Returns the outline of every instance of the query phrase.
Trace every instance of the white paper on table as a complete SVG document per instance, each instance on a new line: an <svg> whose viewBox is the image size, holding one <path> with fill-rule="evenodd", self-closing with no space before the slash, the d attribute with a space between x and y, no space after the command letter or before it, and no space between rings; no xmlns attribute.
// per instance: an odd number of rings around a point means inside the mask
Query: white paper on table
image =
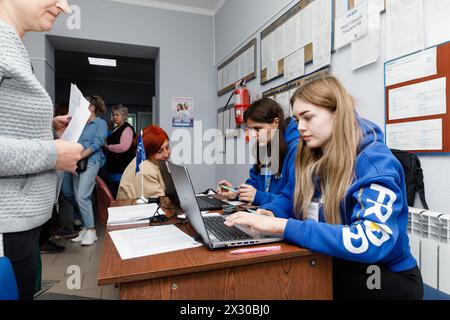
<svg viewBox="0 0 450 320"><path fill-rule="evenodd" d="M284 78L286 82L290 81L303 75L304 75L305 71L305 69L304 48L302 48L296 52L285 58L284 65Z"/></svg>
<svg viewBox="0 0 450 320"><path fill-rule="evenodd" d="M386 86L390 86L399 83L434 75L437 73L437 49L435 47L429 49L395 60L386 64L385 74L386 80Z"/></svg>
<svg viewBox="0 0 450 320"><path fill-rule="evenodd" d="M174 251L202 246L202 244L197 242L191 237L173 225L166 225L162 226L157 226L141 228L135 228L109 232L109 234L122 260L124 260Z"/></svg>
<svg viewBox="0 0 450 320"><path fill-rule="evenodd" d="M331 61L331 32L327 33L323 33L318 36L314 35L313 46L313 65L315 71L325 66L330 65Z"/></svg>
<svg viewBox="0 0 450 320"><path fill-rule="evenodd" d="M425 0L425 11L426 33L427 47L433 46L450 40L450 0Z"/></svg>
<svg viewBox="0 0 450 320"><path fill-rule="evenodd" d="M434 120L430 120L411 122L396 124L388 124L386 127L386 143L390 149L411 150L442 150L443 148L442 136L443 132L442 119L438 119Z"/></svg>
<svg viewBox="0 0 450 320"><path fill-rule="evenodd" d="M283 34L284 44L284 52L283 57L287 57L288 56L299 49L297 31L298 33L298 24L297 26L298 20L298 15L291 17L284 25L283 31L284 35Z"/></svg>
<svg viewBox="0 0 450 320"><path fill-rule="evenodd" d="M335 20L335 37L334 48L337 49L341 48L358 39L362 37L367 33L368 29L368 23L367 14L368 10L367 5L367 0L363 0L360 4L353 9L348 11L345 15Z"/></svg>
<svg viewBox="0 0 450 320"><path fill-rule="evenodd" d="M108 218L107 225L118 225L124 223L135 222L140 220L144 220L153 216L158 208L158 204L152 203L150 204L136 205L130 206L112 207L108 208ZM157 212L161 214L165 214L162 210Z"/></svg>
<svg viewBox="0 0 450 320"><path fill-rule="evenodd" d="M313 41L313 25L312 6L315 2L315 1L311 4L306 5L299 13L298 18L298 46L300 47L304 47Z"/></svg>
<svg viewBox="0 0 450 320"><path fill-rule="evenodd" d="M387 60L391 60L411 53L417 51L424 49L425 44L424 35L424 11L423 0L389 0L387 3L386 13L387 19Z"/></svg>
<svg viewBox="0 0 450 320"><path fill-rule="evenodd" d="M416 117L445 114L447 109L446 104L446 77L428 81L393 89L389 91L389 119L393 120Z"/></svg>
<svg viewBox="0 0 450 320"><path fill-rule="evenodd" d="M277 103L281 106L284 112L286 118L287 117L290 115L290 91L285 91L276 95L276 99Z"/></svg>

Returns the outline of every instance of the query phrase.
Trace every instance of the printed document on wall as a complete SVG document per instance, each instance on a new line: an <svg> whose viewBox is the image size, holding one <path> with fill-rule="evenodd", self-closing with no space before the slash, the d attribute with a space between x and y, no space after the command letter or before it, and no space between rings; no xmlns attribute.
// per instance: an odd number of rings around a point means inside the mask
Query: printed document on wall
<svg viewBox="0 0 450 320"><path fill-rule="evenodd" d="M283 110L286 118L290 116L290 90L286 91L276 95L276 100Z"/></svg>
<svg viewBox="0 0 450 320"><path fill-rule="evenodd" d="M348 11L345 15L335 20L335 36L334 49L338 49L347 45L353 41L358 39L362 37L366 34L368 30L367 9L367 0L364 0L357 6L353 9Z"/></svg>
<svg viewBox="0 0 450 320"><path fill-rule="evenodd" d="M427 47L433 46L450 40L450 0L425 0L425 17L427 36L426 35L427 43Z"/></svg>
<svg viewBox="0 0 450 320"><path fill-rule="evenodd" d="M390 86L395 84L426 77L434 75L437 73L437 49L435 47L395 60L386 64L385 70L386 82L386 86Z"/></svg>
<svg viewBox="0 0 450 320"><path fill-rule="evenodd" d="M313 46L313 65L315 71L325 66L330 65L331 61L331 32L327 33L323 33L320 35L314 35Z"/></svg>
<svg viewBox="0 0 450 320"><path fill-rule="evenodd" d="M284 52L283 57L286 57L298 50L300 48L298 44L298 34L297 36L298 28L298 14L289 19L284 25L283 30L284 48Z"/></svg>
<svg viewBox="0 0 450 320"><path fill-rule="evenodd" d="M425 45L424 34L424 13L423 0L389 0L387 3L386 14L387 12L387 60L391 60L423 49Z"/></svg>
<svg viewBox="0 0 450 320"><path fill-rule="evenodd" d="M313 41L313 24L312 7L314 3L309 4L299 12L298 17L298 43L299 47L304 47Z"/></svg>
<svg viewBox="0 0 450 320"><path fill-rule="evenodd" d="M447 109L446 104L446 77L432 80L398 88L389 91L389 119L393 120L434 115L445 114Z"/></svg>
<svg viewBox="0 0 450 320"><path fill-rule="evenodd" d="M386 125L386 143L390 149L411 150L443 150L443 140L442 142L443 132L442 119L437 119L435 120L429 120Z"/></svg>
<svg viewBox="0 0 450 320"><path fill-rule="evenodd" d="M302 48L296 52L285 58L284 67L284 77L285 82L288 82L294 79L304 75L305 71L305 69L304 48Z"/></svg>

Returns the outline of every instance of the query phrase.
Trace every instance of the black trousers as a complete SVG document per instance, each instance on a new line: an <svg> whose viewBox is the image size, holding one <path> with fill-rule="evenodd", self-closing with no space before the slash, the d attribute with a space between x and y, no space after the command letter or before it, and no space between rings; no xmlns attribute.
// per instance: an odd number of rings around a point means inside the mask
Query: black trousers
<svg viewBox="0 0 450 320"><path fill-rule="evenodd" d="M9 258L13 267L17 283L19 294L19 298L22 300L32 300L36 289L37 266L40 252L39 249L39 241L40 227L28 231L13 233L3 233L4 251L5 256Z"/></svg>
<svg viewBox="0 0 450 320"><path fill-rule="evenodd" d="M423 283L421 274L418 267L408 270L400 272L393 272L383 265L373 265L378 267L379 273L370 269L371 265L359 263L333 258L333 291L334 299L339 300L419 300L423 299Z"/></svg>

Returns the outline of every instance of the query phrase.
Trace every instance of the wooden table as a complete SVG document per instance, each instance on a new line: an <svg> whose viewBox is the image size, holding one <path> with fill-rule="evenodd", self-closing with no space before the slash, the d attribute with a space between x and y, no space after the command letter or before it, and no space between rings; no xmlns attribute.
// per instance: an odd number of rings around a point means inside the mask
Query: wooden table
<svg viewBox="0 0 450 320"><path fill-rule="evenodd" d="M107 231L97 276L99 285L120 284L120 299L149 300L257 300L318 299L332 299L332 258L286 243L280 243L282 251L231 255L231 249L209 250L205 246L122 261ZM177 225L180 229L192 235L196 234L188 225ZM129 228L133 226L108 227L108 231ZM130 201L119 201L113 206L130 205Z"/></svg>

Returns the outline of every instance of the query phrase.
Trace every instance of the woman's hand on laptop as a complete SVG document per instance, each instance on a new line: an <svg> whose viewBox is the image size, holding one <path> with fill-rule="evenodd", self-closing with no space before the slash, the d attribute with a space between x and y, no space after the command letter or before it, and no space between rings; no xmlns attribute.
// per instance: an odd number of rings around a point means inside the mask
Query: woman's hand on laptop
<svg viewBox="0 0 450 320"><path fill-rule="evenodd" d="M256 229L260 231L279 234L283 234L288 220L286 219L277 218L263 215L256 215L251 213L243 212L238 212L226 218L225 225L229 226L229 227L237 225L237 224L251 227Z"/></svg>
<svg viewBox="0 0 450 320"><path fill-rule="evenodd" d="M239 194L239 192L235 192L229 189L233 189L233 185L229 182L226 180L221 180L218 185L217 193L224 196L228 199L231 200L236 198Z"/></svg>
<svg viewBox="0 0 450 320"><path fill-rule="evenodd" d="M256 212L258 214L267 216L271 217L275 217L274 213L268 210L264 209L257 209Z"/></svg>

